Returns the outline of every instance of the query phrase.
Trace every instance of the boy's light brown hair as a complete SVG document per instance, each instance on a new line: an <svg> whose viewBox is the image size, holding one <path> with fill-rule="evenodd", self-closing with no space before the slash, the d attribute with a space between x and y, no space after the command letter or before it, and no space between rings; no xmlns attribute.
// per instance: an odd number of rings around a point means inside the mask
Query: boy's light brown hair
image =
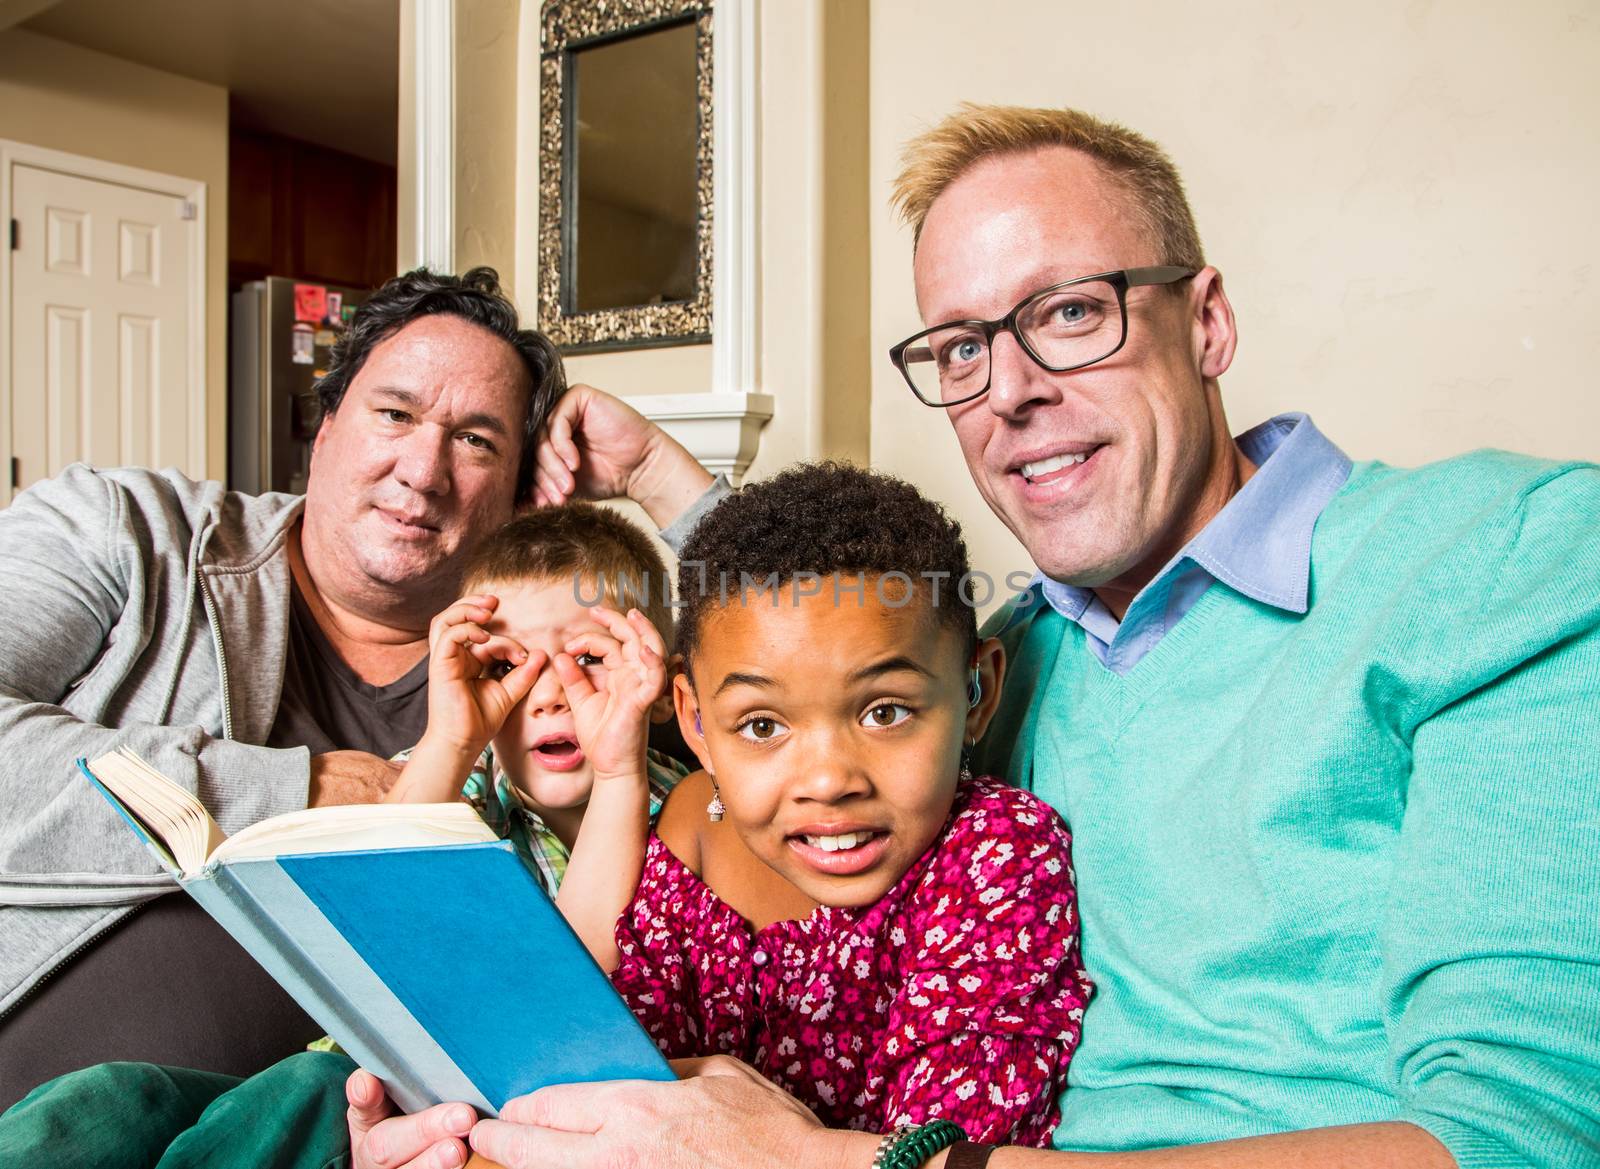
<svg viewBox="0 0 1600 1169"><path fill-rule="evenodd" d="M988 105L964 103L957 112L907 143L902 153L902 170L894 183L892 200L918 240L930 207L944 190L978 161L991 156L1026 153L1053 145L1077 150L1098 162L1110 177L1124 187L1157 248L1156 263L1200 270L1205 263L1199 237L1178 171L1159 145L1132 130L1077 110Z"/></svg>
<svg viewBox="0 0 1600 1169"><path fill-rule="evenodd" d="M667 645L672 645L673 627L669 578L662 558L647 533L612 510L582 501L572 501L558 506L536 509L517 516L483 540L468 563L463 588L468 591L491 585L541 581L565 583L574 589L574 598L585 604L603 603L622 612L636 606L657 627Z"/></svg>

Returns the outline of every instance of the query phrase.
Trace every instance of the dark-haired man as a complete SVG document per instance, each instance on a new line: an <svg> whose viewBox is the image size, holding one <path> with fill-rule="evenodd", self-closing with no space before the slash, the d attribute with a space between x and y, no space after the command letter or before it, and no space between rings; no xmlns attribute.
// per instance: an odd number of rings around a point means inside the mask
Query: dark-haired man
<svg viewBox="0 0 1600 1169"><path fill-rule="evenodd" d="M41 1080L88 1063L132 1058L244 1074L284 1056L320 1032L187 898L163 897L175 888L71 764L126 745L199 796L227 831L303 806L373 800L393 779L386 757L417 740L426 721L426 636L431 617L456 595L465 555L534 493L535 434L565 386L559 356L543 335L524 329L490 269L456 278L417 271L390 281L360 310L319 387L324 415L314 443L306 496L245 496L170 472L73 468L24 492L0 518L0 588L9 614L0 631L0 937L0 1110ZM630 465L651 457L693 493L710 480L675 443L659 438L618 451ZM662 525L681 507L635 475L623 481ZM632 413L605 398L615 417Z"/></svg>

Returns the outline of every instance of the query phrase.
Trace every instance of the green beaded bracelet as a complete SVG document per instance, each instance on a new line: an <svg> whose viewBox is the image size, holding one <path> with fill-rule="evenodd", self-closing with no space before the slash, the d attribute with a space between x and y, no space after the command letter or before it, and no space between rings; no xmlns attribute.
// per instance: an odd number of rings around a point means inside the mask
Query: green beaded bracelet
<svg viewBox="0 0 1600 1169"><path fill-rule="evenodd" d="M885 1135L877 1150L872 1169L916 1169L936 1153L966 1138L963 1130L955 1122L940 1119L919 1126L897 1129Z"/></svg>

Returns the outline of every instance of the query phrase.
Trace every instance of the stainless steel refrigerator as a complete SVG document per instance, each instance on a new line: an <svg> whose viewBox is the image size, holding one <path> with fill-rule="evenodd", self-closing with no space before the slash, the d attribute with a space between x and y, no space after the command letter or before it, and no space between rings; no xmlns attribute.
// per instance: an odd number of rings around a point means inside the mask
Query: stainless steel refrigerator
<svg viewBox="0 0 1600 1169"><path fill-rule="evenodd" d="M304 492L311 446L319 416L314 385L326 370L333 345L368 292L348 287L283 277L271 277L243 285L232 297L232 333L229 408L229 486L252 494L271 491Z"/></svg>

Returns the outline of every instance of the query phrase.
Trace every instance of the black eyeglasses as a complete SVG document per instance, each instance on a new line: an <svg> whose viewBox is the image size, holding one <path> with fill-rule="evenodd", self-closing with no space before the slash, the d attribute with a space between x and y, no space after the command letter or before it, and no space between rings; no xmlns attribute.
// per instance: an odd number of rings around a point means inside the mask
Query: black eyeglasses
<svg viewBox="0 0 1600 1169"><path fill-rule="evenodd" d="M916 334L889 349L889 356L919 400L932 407L949 407L968 402L989 391L992 341L997 333L1009 330L1030 358L1045 370L1060 373L1082 368L1108 358L1124 346L1127 334L1126 292L1133 287L1170 284L1196 275L1196 270L1168 265L1100 273L1059 283L1030 294L999 321L965 320L944 323Z"/></svg>

